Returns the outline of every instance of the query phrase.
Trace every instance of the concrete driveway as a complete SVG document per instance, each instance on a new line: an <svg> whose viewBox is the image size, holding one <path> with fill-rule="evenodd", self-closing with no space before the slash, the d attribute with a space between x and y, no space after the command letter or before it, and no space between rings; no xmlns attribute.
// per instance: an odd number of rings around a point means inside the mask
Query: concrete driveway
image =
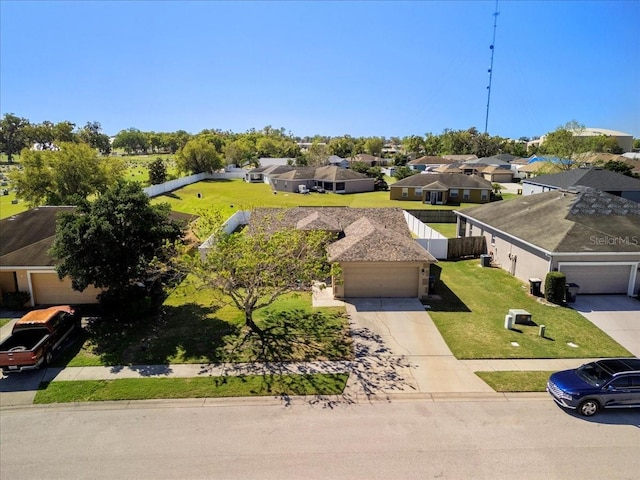
<svg viewBox="0 0 640 480"><path fill-rule="evenodd" d="M350 377L350 389L356 389L356 393L431 393L493 393L492 389L454 357L424 307L416 298L362 298L345 301L350 318L356 354L356 373Z"/></svg>
<svg viewBox="0 0 640 480"><path fill-rule="evenodd" d="M578 295L574 304L573 308L636 356L640 358L640 300L623 295Z"/></svg>

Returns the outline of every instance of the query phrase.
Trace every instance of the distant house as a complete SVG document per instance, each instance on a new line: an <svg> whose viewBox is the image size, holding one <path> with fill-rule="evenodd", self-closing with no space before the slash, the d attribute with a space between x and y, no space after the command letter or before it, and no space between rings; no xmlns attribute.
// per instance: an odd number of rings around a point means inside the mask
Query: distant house
<svg viewBox="0 0 640 480"><path fill-rule="evenodd" d="M274 230L281 225L308 230L325 230L336 234L336 240L327 247L328 262L339 264L341 273L338 277L332 279L332 289L335 298L356 297L403 297L426 298L429 293L429 266L437 260L412 237L402 210L397 208L301 207L289 209L256 209L251 214L249 222L249 235L253 224L267 223ZM274 216L274 210L282 213Z"/></svg>
<svg viewBox="0 0 640 480"><path fill-rule="evenodd" d="M493 263L525 282L532 278L544 279L548 272L558 270L566 274L567 282L579 284L579 293L590 294L617 294L638 295L640 287L640 204L591 188L579 187L578 191L571 192L556 190L516 198L507 202L496 202L486 205L466 208L455 212L458 217L458 236L463 237L481 235L485 237L489 253L493 258Z"/></svg>
<svg viewBox="0 0 640 480"><path fill-rule="evenodd" d="M336 155L330 155L327 161L329 166L336 166L342 168L349 168L350 165L348 160L347 160Z"/></svg>
<svg viewBox="0 0 640 480"><path fill-rule="evenodd" d="M351 158L350 163L358 162L367 164L369 167L382 166L388 165L391 161L391 160L384 158L371 155L367 154L358 154Z"/></svg>
<svg viewBox="0 0 640 480"><path fill-rule="evenodd" d="M523 191L523 195L529 195L554 190L565 190L577 187L591 187L636 202L640 202L640 180L601 168L593 167L588 168L578 168L553 174L543 175L537 176L533 178L528 178L522 181Z"/></svg>
<svg viewBox="0 0 640 480"><path fill-rule="evenodd" d="M296 160L293 158L276 158L262 157L257 161L261 167L266 167L276 165L282 166L285 165L294 165Z"/></svg>
<svg viewBox="0 0 640 480"><path fill-rule="evenodd" d="M460 163L479 158L476 155L472 154L456 154L454 155L442 155L443 158L454 161L455 162L460 162Z"/></svg>
<svg viewBox="0 0 640 480"><path fill-rule="evenodd" d="M269 176L290 171L294 169L294 167L287 165L271 165L269 166L263 166L252 169L246 172L244 178L245 181L251 183L269 183Z"/></svg>
<svg viewBox="0 0 640 480"><path fill-rule="evenodd" d="M502 182L509 183L513 181L514 171L509 168L506 169L500 166L495 165L491 165L485 167L481 172L482 177L491 182L495 182L499 183Z"/></svg>
<svg viewBox="0 0 640 480"><path fill-rule="evenodd" d="M453 160L446 159L442 157L438 156L423 156L407 162L407 167L412 170L419 171L430 171L442 166L452 164Z"/></svg>
<svg viewBox="0 0 640 480"><path fill-rule="evenodd" d="M375 179L349 169L345 169L337 166L324 166L322 167L298 167L282 173L272 173L268 174L269 182L275 191L290 192L299 192L302 186L307 190L321 189L327 192L340 193L350 193L369 192L374 190L374 185Z"/></svg>
<svg viewBox="0 0 640 480"><path fill-rule="evenodd" d="M484 203L489 202L492 188L491 182L477 175L466 175L459 173L447 173L431 174L427 173L412 175L390 185L390 200L405 200L441 205L449 203L457 204L461 202L478 203Z"/></svg>

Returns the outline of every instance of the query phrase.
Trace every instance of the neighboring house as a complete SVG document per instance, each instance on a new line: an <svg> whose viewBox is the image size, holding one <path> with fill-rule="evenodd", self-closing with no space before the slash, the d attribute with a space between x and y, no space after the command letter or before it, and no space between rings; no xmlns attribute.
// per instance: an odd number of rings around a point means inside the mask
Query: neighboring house
<svg viewBox="0 0 640 480"><path fill-rule="evenodd" d="M358 162L367 164L370 167L379 166L383 166L387 165L392 162L388 159L367 154L358 154L351 158L351 163Z"/></svg>
<svg viewBox="0 0 640 480"><path fill-rule="evenodd" d="M461 202L478 203L489 202L492 188L491 182L481 177L474 175L466 175L459 173L445 173L431 174L427 173L410 176L390 185L390 200L408 200L441 205L449 203L457 204Z"/></svg>
<svg viewBox="0 0 640 480"><path fill-rule="evenodd" d="M521 175L523 179L551 173L555 173L560 171L560 167L555 164L550 163L546 162L535 162L522 165L518 165L517 172Z"/></svg>
<svg viewBox="0 0 640 480"><path fill-rule="evenodd" d="M576 193L557 190L517 198L509 201L468 208L455 212L458 217L458 232L460 237L484 235L488 248L488 252L493 258L493 263L525 282L532 278L544 280L548 272L558 270L566 274L567 282L579 285L579 294L618 294L637 295L640 285L640 204L594 189L582 189Z"/></svg>
<svg viewBox="0 0 640 480"><path fill-rule="evenodd" d="M455 162L460 162L460 163L479 158L476 155L472 154L458 154L456 155L442 155L443 158L454 161Z"/></svg>
<svg viewBox="0 0 640 480"><path fill-rule="evenodd" d="M82 292L73 291L70 278L59 279L55 269L54 262L48 253L54 241L57 215L61 212L72 212L75 207L67 206L43 206L0 220L0 293L23 291L30 293L30 306L41 305L70 304L88 304L97 302L97 295L102 291L90 286ZM171 212L171 218L186 224L192 216L175 212Z"/></svg>
<svg viewBox="0 0 640 480"><path fill-rule="evenodd" d="M423 156L416 159L407 162L407 167L412 170L419 171L431 171L435 169L444 165L448 165L453 163L453 160L449 160L442 157L436 156Z"/></svg>
<svg viewBox="0 0 640 480"><path fill-rule="evenodd" d="M374 191L374 187L375 179L349 169L345 169L337 166L324 166L322 167L304 167L294 168L287 172L276 174L268 174L269 182L275 191L292 192L299 192L302 185L308 190L316 188L335 193L357 193Z"/></svg>
<svg viewBox="0 0 640 480"><path fill-rule="evenodd" d="M577 187L591 187L636 202L640 202L640 180L601 168L593 167L588 168L578 168L558 173L538 176L526 179L522 181L523 191L523 195L528 195L553 190L564 190Z"/></svg>
<svg viewBox="0 0 640 480"><path fill-rule="evenodd" d="M510 169L506 169L500 166L494 165L490 165L486 167L481 171L482 177L491 182L503 182L508 183L513 182L514 171Z"/></svg>
<svg viewBox="0 0 640 480"><path fill-rule="evenodd" d="M250 215L248 235L252 226L266 222L273 230L283 226L294 226L299 229L317 229L333 232L338 239L327 247L328 262L340 264L341 276L331 280L335 298L356 297L411 297L424 298L428 297L430 264L436 262L435 258L412 238L402 209L396 208L303 207L288 209L256 209Z"/></svg>
<svg viewBox="0 0 640 480"><path fill-rule="evenodd" d="M347 160L336 155L330 155L327 161L329 166L336 166L342 168L349 168L350 165L348 160Z"/></svg>
<svg viewBox="0 0 640 480"><path fill-rule="evenodd" d="M265 183L269 184L269 176L287 172L293 170L294 167L287 165L272 165L268 166L263 166L252 169L246 172L244 178L245 181L251 183Z"/></svg>

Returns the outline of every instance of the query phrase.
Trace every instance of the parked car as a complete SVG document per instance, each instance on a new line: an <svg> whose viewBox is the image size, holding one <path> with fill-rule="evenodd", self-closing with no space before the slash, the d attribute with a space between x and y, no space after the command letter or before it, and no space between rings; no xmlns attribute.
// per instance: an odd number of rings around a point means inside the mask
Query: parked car
<svg viewBox="0 0 640 480"><path fill-rule="evenodd" d="M48 308L30 311L14 324L11 335L0 344L0 368L6 372L15 372L39 368L40 366L50 364L55 356L68 342L64 342L70 335L81 328L81 320L70 306L57 306Z"/></svg>
<svg viewBox="0 0 640 480"><path fill-rule="evenodd" d="M592 416L602 409L607 408L625 408L640 407L640 358L613 358L595 361L583 365L576 369L562 371L552 374L547 384L547 390L558 404L563 407L577 410L582 416Z"/></svg>

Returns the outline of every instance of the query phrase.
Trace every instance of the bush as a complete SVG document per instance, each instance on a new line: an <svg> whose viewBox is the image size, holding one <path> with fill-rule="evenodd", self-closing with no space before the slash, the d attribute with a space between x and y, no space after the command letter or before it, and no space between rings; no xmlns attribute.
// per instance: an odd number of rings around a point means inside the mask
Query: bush
<svg viewBox="0 0 640 480"><path fill-rule="evenodd" d="M564 301L566 286L566 275L561 272L554 271L547 274L545 280L545 285L544 289L545 297L549 302L556 304L562 304Z"/></svg>
<svg viewBox="0 0 640 480"><path fill-rule="evenodd" d="M20 309L24 307L26 303L30 300L30 293L25 291L18 291L14 292L4 292L2 298L2 304L5 308L12 309Z"/></svg>

